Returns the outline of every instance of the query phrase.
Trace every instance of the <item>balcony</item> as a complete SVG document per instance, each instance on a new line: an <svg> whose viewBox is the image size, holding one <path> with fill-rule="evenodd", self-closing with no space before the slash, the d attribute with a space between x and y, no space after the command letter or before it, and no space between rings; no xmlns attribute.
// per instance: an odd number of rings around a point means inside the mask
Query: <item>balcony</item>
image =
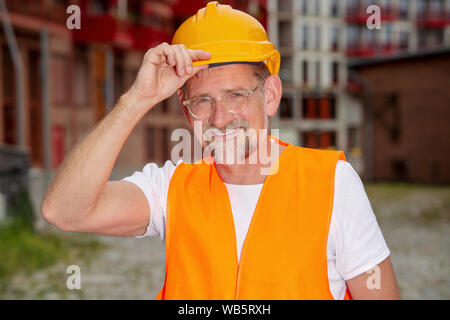
<svg viewBox="0 0 450 320"><path fill-rule="evenodd" d="M153 46L157 45L163 42L171 42L171 36L163 31L143 24L132 24L126 21L116 19L109 14L95 16L87 15L82 16L81 21L82 28L78 30L73 30L74 41L85 43L90 42L113 43L116 45L130 49L146 50Z"/></svg>
<svg viewBox="0 0 450 320"><path fill-rule="evenodd" d="M14 15L15 14L25 16L29 19L32 18L46 20L44 21L60 24L65 26L66 20L68 16L66 12L66 6L61 2L55 2L57 1L50 2L46 1L26 0L19 1L15 0L6 0L6 6L10 14Z"/></svg>
<svg viewBox="0 0 450 320"><path fill-rule="evenodd" d="M370 47L362 45L352 45L347 48L346 55L349 57L366 57L373 56L375 52L375 51L374 47Z"/></svg>
<svg viewBox="0 0 450 320"><path fill-rule="evenodd" d="M417 16L417 27L432 28L443 28L450 24L450 15L444 10L433 11L431 10L426 10L428 11L419 12Z"/></svg>
<svg viewBox="0 0 450 320"><path fill-rule="evenodd" d="M346 55L351 58L354 57L354 58L358 57L362 58L365 57L369 57L383 55L389 55L397 52L398 48L390 43L381 44L375 43L368 44L366 43L355 43L357 44L352 44L347 47Z"/></svg>
<svg viewBox="0 0 450 320"><path fill-rule="evenodd" d="M97 16L85 15L82 14L81 19L81 29L74 29L73 32L74 40L78 42L112 42L115 38L118 32L118 24L116 20L111 16L106 14Z"/></svg>
<svg viewBox="0 0 450 320"><path fill-rule="evenodd" d="M367 7L365 6L356 6L354 7L347 7L345 20L346 19L347 23L354 24L366 24L367 20L371 15L371 14L366 13ZM382 22L387 22L396 20L398 18L398 14L397 10L393 7L382 7L380 13Z"/></svg>
<svg viewBox="0 0 450 320"><path fill-rule="evenodd" d="M133 43L133 48L140 50L146 50L159 44L163 42L171 43L171 35L168 34L161 30L156 29L152 27L144 25L132 25L129 30Z"/></svg>

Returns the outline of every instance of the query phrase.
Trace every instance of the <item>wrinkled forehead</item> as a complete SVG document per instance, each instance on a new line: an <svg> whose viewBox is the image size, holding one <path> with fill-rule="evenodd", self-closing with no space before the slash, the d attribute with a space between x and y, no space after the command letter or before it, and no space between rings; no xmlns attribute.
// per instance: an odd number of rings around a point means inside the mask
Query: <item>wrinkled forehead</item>
<svg viewBox="0 0 450 320"><path fill-rule="evenodd" d="M246 63L234 63L230 64L218 64L202 70L189 79L188 79L183 88L184 92L188 97L198 95L200 91L203 91L214 86L221 85L225 89L229 89L233 86L243 86L245 87L254 83L255 76L254 65Z"/></svg>

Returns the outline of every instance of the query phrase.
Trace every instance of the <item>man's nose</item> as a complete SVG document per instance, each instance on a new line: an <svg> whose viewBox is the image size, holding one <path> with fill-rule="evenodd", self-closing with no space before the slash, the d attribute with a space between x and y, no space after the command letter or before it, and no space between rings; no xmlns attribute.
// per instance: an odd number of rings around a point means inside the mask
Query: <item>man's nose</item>
<svg viewBox="0 0 450 320"><path fill-rule="evenodd" d="M233 115L231 112L227 111L226 106L221 102L223 101L216 101L214 114L212 116L212 124L217 128L221 128L225 126L229 121L233 119Z"/></svg>

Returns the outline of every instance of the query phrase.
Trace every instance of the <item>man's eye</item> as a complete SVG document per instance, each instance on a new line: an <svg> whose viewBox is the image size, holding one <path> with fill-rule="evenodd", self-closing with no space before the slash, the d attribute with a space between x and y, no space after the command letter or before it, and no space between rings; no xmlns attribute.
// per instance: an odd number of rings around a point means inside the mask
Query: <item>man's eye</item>
<svg viewBox="0 0 450 320"><path fill-rule="evenodd" d="M204 105L209 103L210 102L210 98L208 97L201 97L199 98L195 101L196 106L197 105Z"/></svg>
<svg viewBox="0 0 450 320"><path fill-rule="evenodd" d="M235 98L239 98L244 96L244 94L240 92L233 92L231 95L231 97Z"/></svg>

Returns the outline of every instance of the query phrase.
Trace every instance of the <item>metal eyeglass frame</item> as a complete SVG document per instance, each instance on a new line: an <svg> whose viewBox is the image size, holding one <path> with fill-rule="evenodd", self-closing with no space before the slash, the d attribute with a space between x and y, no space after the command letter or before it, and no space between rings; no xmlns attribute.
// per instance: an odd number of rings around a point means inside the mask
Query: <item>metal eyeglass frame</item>
<svg viewBox="0 0 450 320"><path fill-rule="evenodd" d="M248 102L248 98L255 93L258 88L265 83L265 80L259 82L259 83L254 89L250 90L236 90L229 92L225 94L221 98L217 98L206 96L200 96L194 97L185 101L183 101L183 105L187 108L190 115L197 119L203 120L199 117L194 114L191 110L190 106L189 106L192 101L199 98L210 98L213 103L213 110L212 114L207 118L202 119L207 119L213 114L215 113L216 103L218 101L224 100L227 97L233 94L238 93L245 95L247 99L247 104ZM228 112L233 113L237 113L227 108L227 106L223 106Z"/></svg>

